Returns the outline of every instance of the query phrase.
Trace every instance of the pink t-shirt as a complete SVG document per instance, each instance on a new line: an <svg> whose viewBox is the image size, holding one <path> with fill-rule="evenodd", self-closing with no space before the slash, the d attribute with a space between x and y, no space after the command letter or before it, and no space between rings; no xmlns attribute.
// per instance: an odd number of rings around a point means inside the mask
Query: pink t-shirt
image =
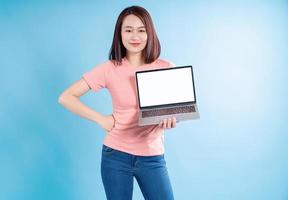
<svg viewBox="0 0 288 200"><path fill-rule="evenodd" d="M115 119L115 125L113 129L107 133L104 142L105 145L115 149L135 155L147 156L156 155L164 154L164 129L157 126L159 125L138 126L138 120L139 110L137 98L137 90L135 76L135 72L137 71L153 69L174 67L174 65L170 62L158 59L151 63L136 67L131 66L128 60L124 58L120 66L116 66L110 61L108 61L95 67L83 75L83 78L93 91L95 92L103 88L107 88L111 95L113 107L113 115Z"/></svg>

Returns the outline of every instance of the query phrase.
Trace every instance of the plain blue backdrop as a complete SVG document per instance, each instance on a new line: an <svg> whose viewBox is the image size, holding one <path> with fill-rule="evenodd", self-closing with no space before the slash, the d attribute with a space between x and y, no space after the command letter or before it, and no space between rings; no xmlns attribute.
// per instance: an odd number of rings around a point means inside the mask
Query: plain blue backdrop
<svg viewBox="0 0 288 200"><path fill-rule="evenodd" d="M198 104L201 115L201 120L178 123L175 129L167 130L165 135L166 158L176 200L288 200L288 135L287 115L288 33L288 2L275 0L267 1L154 1L150 0L142 1L127 0L115 1L14 1L2 0L0 6L0 60L1 72L0 87L1 91L0 108L0 200L104 200L105 196L100 174L100 154L104 133L98 125L68 112L58 102L58 97L63 90L80 78L82 74L98 64L107 60L116 19L121 10L130 5L140 5L145 7L152 15L162 47L161 57L180 65L192 64L194 68ZM107 89L96 93L91 92L80 99L102 114L110 114L112 110L111 98ZM137 184L135 182L134 200L143 199Z"/></svg>

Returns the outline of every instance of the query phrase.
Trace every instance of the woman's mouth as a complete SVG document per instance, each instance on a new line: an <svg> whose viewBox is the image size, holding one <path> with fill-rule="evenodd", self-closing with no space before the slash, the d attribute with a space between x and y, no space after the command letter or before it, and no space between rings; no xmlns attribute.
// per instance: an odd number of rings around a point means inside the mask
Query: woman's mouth
<svg viewBox="0 0 288 200"><path fill-rule="evenodd" d="M142 43L128 43L134 47L136 47L140 45Z"/></svg>

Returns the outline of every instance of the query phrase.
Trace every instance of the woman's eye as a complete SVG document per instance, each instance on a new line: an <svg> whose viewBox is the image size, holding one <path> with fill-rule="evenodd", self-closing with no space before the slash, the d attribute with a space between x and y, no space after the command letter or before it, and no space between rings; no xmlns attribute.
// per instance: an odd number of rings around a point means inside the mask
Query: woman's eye
<svg viewBox="0 0 288 200"><path fill-rule="evenodd" d="M142 29L138 32L146 32L146 30L144 29Z"/></svg>
<svg viewBox="0 0 288 200"><path fill-rule="evenodd" d="M131 30L127 29L126 28L125 32L133 32Z"/></svg>

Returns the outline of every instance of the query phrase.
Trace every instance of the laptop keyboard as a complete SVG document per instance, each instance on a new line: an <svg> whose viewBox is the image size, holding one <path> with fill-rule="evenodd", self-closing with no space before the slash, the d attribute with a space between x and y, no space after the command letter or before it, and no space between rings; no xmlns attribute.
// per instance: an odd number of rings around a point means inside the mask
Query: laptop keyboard
<svg viewBox="0 0 288 200"><path fill-rule="evenodd" d="M142 116L143 118L148 117L158 116L167 115L177 114L181 113L185 113L196 112L195 107L196 106L190 105L188 106L179 107L169 108L158 109L145 111L142 112Z"/></svg>

